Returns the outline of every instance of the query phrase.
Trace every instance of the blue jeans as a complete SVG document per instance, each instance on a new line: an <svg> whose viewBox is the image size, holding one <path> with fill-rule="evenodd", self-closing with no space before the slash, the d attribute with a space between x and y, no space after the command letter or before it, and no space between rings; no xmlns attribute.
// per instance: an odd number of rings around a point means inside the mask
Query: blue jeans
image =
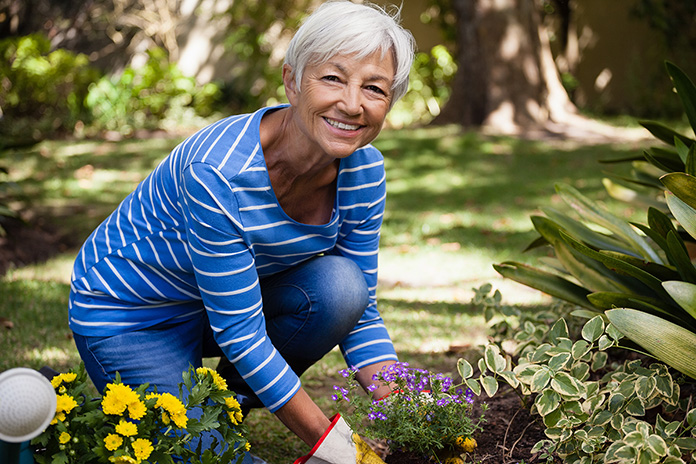
<svg viewBox="0 0 696 464"><path fill-rule="evenodd" d="M340 256L318 256L286 271L261 279L263 308L268 336L298 376L342 341L355 326L368 305L368 290L363 274L353 261ZM161 325L142 330L106 337L86 337L74 333L75 342L90 377L100 393L114 378L115 373L119 372L123 383L134 386L146 383L156 386L159 392L169 392L178 396L178 384L182 382L182 374L190 366L201 367L203 357L222 357L218 371L227 379L230 389L237 392L240 403L245 411L262 405L230 363L226 361L215 341L206 316L181 323Z"/></svg>

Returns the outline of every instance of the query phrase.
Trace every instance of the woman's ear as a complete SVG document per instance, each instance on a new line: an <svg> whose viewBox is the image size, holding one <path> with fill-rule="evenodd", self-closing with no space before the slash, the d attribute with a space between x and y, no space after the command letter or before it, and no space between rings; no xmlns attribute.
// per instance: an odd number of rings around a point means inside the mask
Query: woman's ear
<svg viewBox="0 0 696 464"><path fill-rule="evenodd" d="M295 80L295 74L291 66L285 63L282 68L282 78L284 85L286 96L290 104L294 105L298 94L296 81Z"/></svg>

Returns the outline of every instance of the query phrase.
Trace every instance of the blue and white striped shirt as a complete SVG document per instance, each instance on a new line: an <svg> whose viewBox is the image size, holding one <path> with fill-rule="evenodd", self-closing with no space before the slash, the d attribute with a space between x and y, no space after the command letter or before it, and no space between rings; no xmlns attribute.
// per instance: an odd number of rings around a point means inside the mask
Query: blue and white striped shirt
<svg viewBox="0 0 696 464"><path fill-rule="evenodd" d="M378 245L386 195L384 162L379 150L367 145L340 161L334 210L328 225L299 224L284 213L273 192L260 143L259 126L263 114L271 108L264 108L254 113L229 117L206 127L182 142L119 206L89 237L77 256L73 271L69 309L71 330L86 336L107 336L201 316L206 311L218 345L270 411L276 411L300 389L300 381L266 336L259 278L280 272L321 253L341 255L352 259L363 271L370 293L370 303L360 321L340 346L348 365L360 367L384 360L397 360L393 345L376 307Z"/></svg>

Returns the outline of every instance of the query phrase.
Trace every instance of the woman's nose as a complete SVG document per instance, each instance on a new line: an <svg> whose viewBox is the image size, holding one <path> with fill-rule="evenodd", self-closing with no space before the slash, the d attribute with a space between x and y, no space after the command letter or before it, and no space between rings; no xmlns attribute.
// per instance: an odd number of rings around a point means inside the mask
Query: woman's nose
<svg viewBox="0 0 696 464"><path fill-rule="evenodd" d="M340 109L348 115L354 115L362 113L362 100L361 89L355 86L346 86L343 91L341 101Z"/></svg>

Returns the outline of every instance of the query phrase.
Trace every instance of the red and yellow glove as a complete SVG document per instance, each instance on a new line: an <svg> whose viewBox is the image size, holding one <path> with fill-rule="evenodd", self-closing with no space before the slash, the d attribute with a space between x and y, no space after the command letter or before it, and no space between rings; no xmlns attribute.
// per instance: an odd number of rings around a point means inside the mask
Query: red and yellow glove
<svg viewBox="0 0 696 464"><path fill-rule="evenodd" d="M332 417L331 424L324 434L313 447L309 454L297 459L294 464L385 464L383 460L356 434L352 432L345 420L338 414Z"/></svg>

